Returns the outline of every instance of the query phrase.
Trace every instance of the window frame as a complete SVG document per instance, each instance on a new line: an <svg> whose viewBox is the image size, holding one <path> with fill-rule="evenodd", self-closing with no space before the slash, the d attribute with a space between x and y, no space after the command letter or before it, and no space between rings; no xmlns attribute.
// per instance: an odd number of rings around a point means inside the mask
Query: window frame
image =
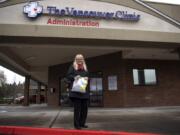
<svg viewBox="0 0 180 135"><path fill-rule="evenodd" d="M152 68L133 68L131 69L132 73L132 80L133 86L136 86L134 87L139 86L158 86L159 83L158 78L158 69L156 68L150 67ZM156 77L155 75L156 79L156 83L154 84L147 84L146 85L145 80L144 81L144 83L142 84L134 84L134 78L133 71L134 69L141 70L155 70L155 73ZM144 73L144 80L145 79L145 75Z"/></svg>
<svg viewBox="0 0 180 135"><path fill-rule="evenodd" d="M114 75L108 75L107 78L107 87L108 91L118 91L118 75L112 74ZM116 81L117 89L109 89L109 77L113 77L111 76L115 77L114 76L116 77Z"/></svg>

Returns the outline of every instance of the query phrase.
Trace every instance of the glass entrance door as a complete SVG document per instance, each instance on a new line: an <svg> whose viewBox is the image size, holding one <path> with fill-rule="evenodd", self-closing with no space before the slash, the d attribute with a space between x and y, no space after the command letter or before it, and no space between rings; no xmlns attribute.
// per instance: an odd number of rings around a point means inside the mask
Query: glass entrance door
<svg viewBox="0 0 180 135"><path fill-rule="evenodd" d="M89 89L90 93L90 106L96 107L100 107L103 106L103 85L102 72L99 72L95 73L90 73Z"/></svg>
<svg viewBox="0 0 180 135"><path fill-rule="evenodd" d="M103 105L103 83L102 72L97 72L93 73L90 73L89 80L88 91L89 89L90 95L89 106L96 107L102 107ZM60 99L59 97L60 101L60 105L66 107L72 106L72 103L69 98L69 92L68 92L64 82L63 78L60 78L60 95L59 93Z"/></svg>

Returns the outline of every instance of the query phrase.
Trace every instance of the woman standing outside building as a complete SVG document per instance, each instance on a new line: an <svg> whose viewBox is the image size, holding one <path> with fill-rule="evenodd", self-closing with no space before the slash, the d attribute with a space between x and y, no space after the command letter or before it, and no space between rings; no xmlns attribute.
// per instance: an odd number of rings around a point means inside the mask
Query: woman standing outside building
<svg viewBox="0 0 180 135"><path fill-rule="evenodd" d="M78 92L73 91L72 89L74 81L77 81L78 79L83 78L87 81L88 81L88 72L87 68L86 63L82 54L77 54L75 57L73 64L70 66L66 76L66 82L68 83L68 87L70 91L69 92L69 96L72 102L73 102L74 108L74 126L76 129L87 128L89 127L86 124L85 126L87 115L88 109L88 105L89 93L86 89L84 93Z"/></svg>

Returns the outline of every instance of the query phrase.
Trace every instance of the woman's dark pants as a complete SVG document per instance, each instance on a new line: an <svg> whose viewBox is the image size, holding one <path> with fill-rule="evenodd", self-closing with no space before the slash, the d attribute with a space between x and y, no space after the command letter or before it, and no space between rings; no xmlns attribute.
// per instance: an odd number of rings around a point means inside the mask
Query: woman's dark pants
<svg viewBox="0 0 180 135"><path fill-rule="evenodd" d="M84 126L86 121L88 109L88 99L85 99L73 98L74 110L74 127L80 127Z"/></svg>

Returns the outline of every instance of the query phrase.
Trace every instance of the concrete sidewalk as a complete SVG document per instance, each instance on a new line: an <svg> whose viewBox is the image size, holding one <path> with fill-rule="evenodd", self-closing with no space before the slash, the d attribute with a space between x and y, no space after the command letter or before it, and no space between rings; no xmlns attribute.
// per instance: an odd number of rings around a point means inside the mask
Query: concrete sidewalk
<svg viewBox="0 0 180 135"><path fill-rule="evenodd" d="M103 130L116 131L135 132L154 133L158 133L172 135L180 135L180 106L174 106L172 107L153 107L131 108L89 108L88 118L87 121L87 125L89 126L88 130ZM45 105L33 105L29 107L17 106L0 106L0 125L23 126L39 127L62 128L69 129L73 129L73 108L56 108L48 107Z"/></svg>

